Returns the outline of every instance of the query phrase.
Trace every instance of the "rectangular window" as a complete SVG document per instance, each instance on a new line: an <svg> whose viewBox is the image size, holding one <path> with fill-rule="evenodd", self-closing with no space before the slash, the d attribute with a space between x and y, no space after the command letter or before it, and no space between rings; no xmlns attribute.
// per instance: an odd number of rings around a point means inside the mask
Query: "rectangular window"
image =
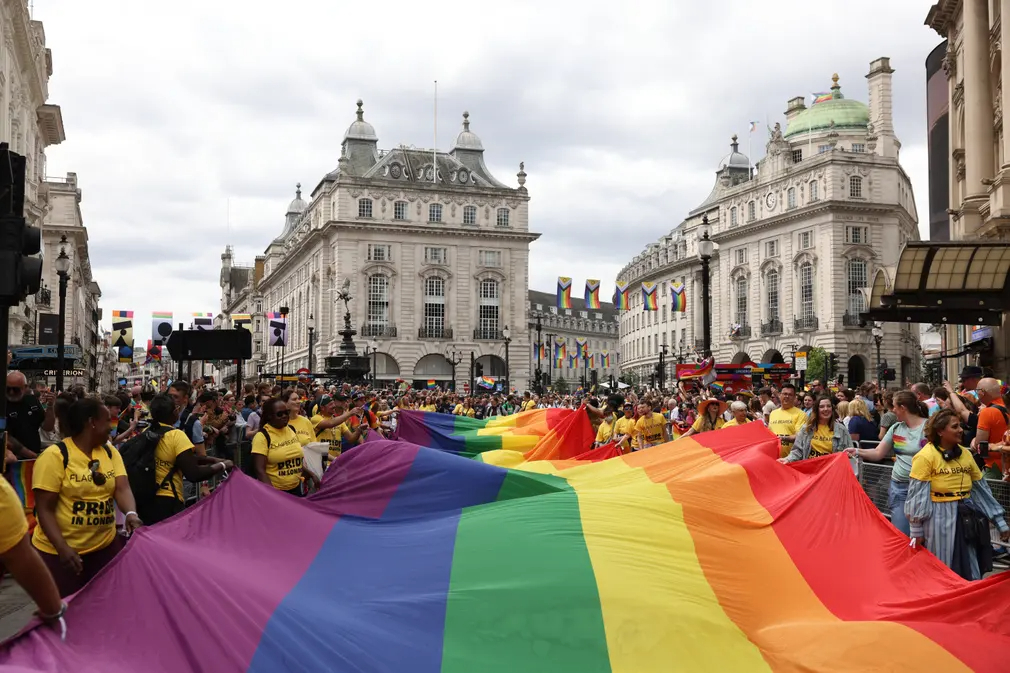
<svg viewBox="0 0 1010 673"><path fill-rule="evenodd" d="M819 184L815 181L811 181L809 184L809 197L810 201L817 201L819 198Z"/></svg>
<svg viewBox="0 0 1010 673"><path fill-rule="evenodd" d="M830 145L819 145L818 148L818 154L826 153L826 152L830 151L831 147Z"/></svg>
<svg viewBox="0 0 1010 673"><path fill-rule="evenodd" d="M800 317L805 320L812 318L814 315L814 287L813 266L809 263L801 265L800 272Z"/></svg>
<svg viewBox="0 0 1010 673"><path fill-rule="evenodd" d="M368 282L368 325L375 327L386 327L389 323L389 279L382 275L377 274L369 277Z"/></svg>
<svg viewBox="0 0 1010 673"><path fill-rule="evenodd" d="M851 176L849 180L849 188L850 198L862 198L862 179L858 176Z"/></svg>
<svg viewBox="0 0 1010 673"><path fill-rule="evenodd" d="M479 265L483 267L498 268L502 267L502 252L495 250L481 250L479 253Z"/></svg>
<svg viewBox="0 0 1010 673"><path fill-rule="evenodd" d="M796 207L797 203L796 198L796 189L792 187L787 190L787 208L791 209Z"/></svg>
<svg viewBox="0 0 1010 673"><path fill-rule="evenodd" d="M799 233L799 246L801 250L811 249L813 246L813 241L812 232L808 231Z"/></svg>
<svg viewBox="0 0 1010 673"><path fill-rule="evenodd" d="M803 149L794 149L791 153L793 163L800 163L803 158Z"/></svg>
<svg viewBox="0 0 1010 673"><path fill-rule="evenodd" d="M372 199L363 198L358 200L358 218L372 218Z"/></svg>
<svg viewBox="0 0 1010 673"><path fill-rule="evenodd" d="M479 328L481 336L492 339L499 337L498 333L500 317L500 290L498 282L493 280L482 280L479 287Z"/></svg>
<svg viewBox="0 0 1010 673"><path fill-rule="evenodd" d="M542 312L543 310L543 305L541 304L536 304L536 310Z"/></svg>
<svg viewBox="0 0 1010 673"><path fill-rule="evenodd" d="M754 201L749 201L747 209L747 215L748 221L753 221L756 217L756 209Z"/></svg>
<svg viewBox="0 0 1010 673"><path fill-rule="evenodd" d="M579 314L581 318L586 319L588 318L588 313L585 311L580 311Z"/></svg>
<svg viewBox="0 0 1010 673"><path fill-rule="evenodd" d="M866 311L866 303L863 291L868 287L868 270L866 261L862 259L857 258L848 260L847 266L848 312L855 317Z"/></svg>
<svg viewBox="0 0 1010 673"><path fill-rule="evenodd" d="M777 258L779 254L778 240L771 240L766 242L766 258Z"/></svg>
<svg viewBox="0 0 1010 673"><path fill-rule="evenodd" d="M477 220L477 210L476 206L469 205L464 207L463 214L463 224L468 225L475 225Z"/></svg>
<svg viewBox="0 0 1010 673"><path fill-rule="evenodd" d="M399 201L394 203L394 220L407 220L407 202Z"/></svg>
<svg viewBox="0 0 1010 673"><path fill-rule="evenodd" d="M429 222L438 223L442 221L442 205L437 203L429 204Z"/></svg>
<svg viewBox="0 0 1010 673"><path fill-rule="evenodd" d="M496 223L498 227L509 227L509 210L506 208L499 208L497 211L497 219Z"/></svg>
<svg viewBox="0 0 1010 673"><path fill-rule="evenodd" d="M849 244L864 245L869 244L868 231L867 227L861 226L846 226L846 243Z"/></svg>
<svg viewBox="0 0 1010 673"><path fill-rule="evenodd" d="M377 261L386 262L391 261L391 245L387 244L368 244L368 261Z"/></svg>
<svg viewBox="0 0 1010 673"><path fill-rule="evenodd" d="M447 264L447 249L443 247L425 247L424 251L425 263L430 264L437 264L442 265Z"/></svg>
<svg viewBox="0 0 1010 673"><path fill-rule="evenodd" d="M780 315L779 310L779 275L777 271L772 270L767 274L766 279L768 317L769 321L774 321L779 320Z"/></svg>
<svg viewBox="0 0 1010 673"><path fill-rule="evenodd" d="M557 315L558 311L557 307L553 305L549 307L550 313L554 315Z"/></svg>
<svg viewBox="0 0 1010 673"><path fill-rule="evenodd" d="M741 248L736 250L735 251L735 264L739 266L747 263L747 248Z"/></svg>
<svg viewBox="0 0 1010 673"><path fill-rule="evenodd" d="M853 143L851 147L852 147L852 152L857 153L865 153L865 144L861 143Z"/></svg>
<svg viewBox="0 0 1010 673"><path fill-rule="evenodd" d="M425 279L424 284L425 295L424 300L424 328L429 338L442 338L445 327L445 281L440 277L432 276Z"/></svg>

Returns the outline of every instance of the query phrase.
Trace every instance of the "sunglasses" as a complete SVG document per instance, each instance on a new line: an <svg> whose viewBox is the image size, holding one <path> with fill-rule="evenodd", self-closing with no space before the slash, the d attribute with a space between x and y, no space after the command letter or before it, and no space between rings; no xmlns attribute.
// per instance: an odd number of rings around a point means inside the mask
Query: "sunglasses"
<svg viewBox="0 0 1010 673"><path fill-rule="evenodd" d="M100 472L100 464L98 460L93 460L89 462L88 467L91 473L94 484L98 486L104 486L107 480L106 475Z"/></svg>

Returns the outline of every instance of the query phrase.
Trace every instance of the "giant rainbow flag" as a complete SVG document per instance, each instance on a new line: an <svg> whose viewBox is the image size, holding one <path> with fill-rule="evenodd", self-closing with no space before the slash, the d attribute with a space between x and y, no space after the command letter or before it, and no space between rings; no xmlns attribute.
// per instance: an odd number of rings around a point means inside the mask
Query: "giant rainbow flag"
<svg viewBox="0 0 1010 673"><path fill-rule="evenodd" d="M913 549L864 496L844 456L831 456L787 466L777 464L778 441L756 424L706 433L640 452L598 460L529 453L527 439L515 451L512 438L555 435L555 448L580 449L562 426L581 433L582 411L540 410L476 425L431 414L405 413L399 441L373 440L341 455L328 469L320 493L300 501L237 472L211 496L168 522L137 532L120 556L70 601L65 644L51 628L35 627L0 649L0 673L30 671L248 671L572 672L735 671L1006 671L1010 639L1010 572L967 584L923 549ZM472 434L496 437L502 447L465 457Z"/></svg>

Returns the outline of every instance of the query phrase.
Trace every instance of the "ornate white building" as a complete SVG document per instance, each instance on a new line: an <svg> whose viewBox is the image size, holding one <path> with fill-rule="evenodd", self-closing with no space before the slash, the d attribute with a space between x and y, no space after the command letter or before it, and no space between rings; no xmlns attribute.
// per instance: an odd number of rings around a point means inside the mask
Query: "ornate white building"
<svg viewBox="0 0 1010 673"><path fill-rule="evenodd" d="M258 364L273 372L279 349L269 347L262 315L288 307L288 344L283 353L286 374L308 366L309 320L314 321L314 370L322 371L325 357L337 351L344 310L335 297L345 280L350 281L352 319L359 351L372 341L378 350L375 367L379 382L402 378L419 384L433 379L447 385L455 379L460 388L468 376L469 355L473 352L487 375L505 377L504 327L511 327L511 386L523 390L530 376L527 319L528 249L540 235L530 232L526 175L520 164L517 187L509 187L489 174L480 138L470 130L469 114L463 113L463 127L448 152L403 146L380 151L375 130L365 119L360 100L355 119L344 136L337 168L322 178L305 201L299 188L287 211L283 230L252 268L235 267L229 250L222 258L222 313L253 313L255 359L243 376L255 376ZM462 362L455 368L449 359L454 353ZM226 380L235 373L223 370Z"/></svg>
<svg viewBox="0 0 1010 673"><path fill-rule="evenodd" d="M25 217L29 225L41 227L47 201L43 182L46 174L45 148L62 142L65 138L60 106L48 103L48 82L53 71L51 50L45 46L45 35L42 23L31 19L27 0L0 0L0 33L4 45L0 53L0 141L7 142L12 150L26 157ZM37 310L34 296L10 311L8 330L11 345L30 344L36 341Z"/></svg>
<svg viewBox="0 0 1010 673"><path fill-rule="evenodd" d="M905 241L918 240L917 218L910 181L899 162L900 143L894 133L891 100L891 68L886 57L871 62L868 80L869 105L844 97L835 75L829 99L807 106L801 96L788 101L784 131L778 122L769 131L766 156L752 169L750 159L740 152L734 135L730 153L719 164L713 189L706 199L666 236L650 244L619 273L618 280L630 283L631 310L621 313L622 368L647 378L654 370L663 343L674 355L702 348L701 264L696 247L706 220L716 248L711 263L712 349L717 362L789 362L793 352L819 346L838 355L841 372L852 385L876 377L875 345L869 327L860 325L859 314L866 309L869 288L876 270L892 268ZM918 333L888 323L881 346L881 357L904 379L915 376L919 354ZM659 284L659 311L642 311L641 281ZM670 284L678 280L687 287L687 312L671 313Z"/></svg>
<svg viewBox="0 0 1010 673"><path fill-rule="evenodd" d="M606 382L611 375L617 377L620 371L619 352L618 317L611 302L600 302L600 309L586 309L584 297L572 296L572 309L557 309L557 294L531 290L527 293L529 298L530 358L530 371L535 371L538 363L536 326L540 326L540 338L546 349L546 357L539 358L539 365L545 376L549 376L552 383L562 378L575 388L584 376L591 381L592 371L596 371L599 383ZM568 354L578 354L577 341L584 339L593 358L590 364L579 358L573 368L567 360L562 367L557 367L553 357L554 342L558 339L564 339ZM605 364L599 357L604 354L609 355L609 364Z"/></svg>

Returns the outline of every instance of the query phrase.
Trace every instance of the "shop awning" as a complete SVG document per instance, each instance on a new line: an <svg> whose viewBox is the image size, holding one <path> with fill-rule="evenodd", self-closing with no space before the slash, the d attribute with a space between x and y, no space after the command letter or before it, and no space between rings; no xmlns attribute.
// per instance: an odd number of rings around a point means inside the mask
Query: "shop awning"
<svg viewBox="0 0 1010 673"><path fill-rule="evenodd" d="M868 321L964 325L1001 325L1003 311L1010 311L1010 243L952 242L911 242L901 251L897 265L889 275L884 269L876 274L870 291L869 310L861 316Z"/></svg>

